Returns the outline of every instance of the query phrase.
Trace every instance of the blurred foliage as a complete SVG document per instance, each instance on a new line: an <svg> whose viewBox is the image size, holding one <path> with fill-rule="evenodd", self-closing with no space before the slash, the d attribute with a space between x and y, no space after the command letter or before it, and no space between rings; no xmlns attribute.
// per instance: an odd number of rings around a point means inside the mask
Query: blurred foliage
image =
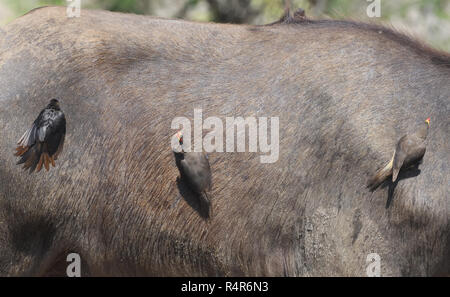
<svg viewBox="0 0 450 297"><path fill-rule="evenodd" d="M263 24L272 22L280 18L285 8L285 0L81 0L82 8L101 9L140 14L146 14L172 18L181 18L198 21L207 21L233 23L240 23ZM396 27L413 33L426 40L434 46L450 51L450 0L381 0L381 22L391 23ZM366 0L290 0L292 11L299 7L304 8L308 17L328 17L340 19L347 18L365 21L371 20L366 14L367 6L371 3ZM67 0L0 0L0 26L36 7L47 5L66 5Z"/></svg>

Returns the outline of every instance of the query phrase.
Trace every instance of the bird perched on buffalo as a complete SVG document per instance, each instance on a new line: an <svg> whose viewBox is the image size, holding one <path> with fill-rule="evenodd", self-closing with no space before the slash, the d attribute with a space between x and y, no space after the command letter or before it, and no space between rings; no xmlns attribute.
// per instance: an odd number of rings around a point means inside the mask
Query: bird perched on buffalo
<svg viewBox="0 0 450 297"><path fill-rule="evenodd" d="M15 156L21 157L17 164L24 164L23 168L26 170L29 169L30 174L34 171L38 172L42 169L43 165L48 172L50 163L55 168L55 161L57 159L63 148L66 130L66 121L65 116L60 107L57 99L51 99L50 103L42 110L30 128L23 135L18 142L18 147L17 145Z"/></svg>
<svg viewBox="0 0 450 297"><path fill-rule="evenodd" d="M426 150L426 146L425 142L430 124L430 118L427 118L424 123L422 123L415 133L402 136L397 144L392 157L389 163L375 174L376 175L369 180L367 187L374 191L385 179L392 175L392 182L396 181L401 168L407 168L416 164L422 160Z"/></svg>
<svg viewBox="0 0 450 297"><path fill-rule="evenodd" d="M176 135L178 140L178 144L173 150L177 166L180 172L181 178L186 181L190 189L200 197L201 206L205 206L205 216L208 218L212 212L212 205L207 193L207 191L211 191L212 177L210 166L207 155L202 152L186 152L183 146L183 136L180 130Z"/></svg>

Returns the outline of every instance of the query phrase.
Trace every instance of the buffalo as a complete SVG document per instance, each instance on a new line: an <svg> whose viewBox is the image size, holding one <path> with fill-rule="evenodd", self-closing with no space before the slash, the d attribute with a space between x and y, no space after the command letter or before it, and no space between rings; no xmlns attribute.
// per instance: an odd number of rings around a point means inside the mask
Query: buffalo
<svg viewBox="0 0 450 297"><path fill-rule="evenodd" d="M80 17L67 17L64 7L48 7L34 10L5 26L0 38L0 275L17 276L66 275L67 254L78 253L81 260L81 276L366 276L370 255L378 255L381 276L429 276L450 274L449 130L450 54L431 48L411 37L380 25L336 20L313 20L303 16L261 26L203 23L100 11L82 10ZM204 117L279 117L279 156L277 162L261 163L259 152L213 152L208 155L214 182L210 194L215 215L208 220L201 216L199 202L180 180L170 144L172 135L171 122L177 116L193 119L194 109L202 109ZM64 148L53 170L30 175L15 164L14 149L17 141L39 111L47 104L48 98L58 98L68 120ZM395 184L388 181L373 192L366 188L367 180L391 159L397 140L428 117L432 119L427 141L427 150L422 163L414 168L401 171Z"/></svg>

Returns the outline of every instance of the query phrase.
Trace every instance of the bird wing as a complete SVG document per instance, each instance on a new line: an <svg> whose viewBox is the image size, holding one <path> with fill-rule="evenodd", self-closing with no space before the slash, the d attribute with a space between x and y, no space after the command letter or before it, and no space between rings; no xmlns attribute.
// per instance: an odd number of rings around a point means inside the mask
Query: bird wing
<svg viewBox="0 0 450 297"><path fill-rule="evenodd" d="M394 183L397 178L399 172L407 155L404 151L400 149L401 150L396 150L393 161L392 174L392 180Z"/></svg>
<svg viewBox="0 0 450 297"><path fill-rule="evenodd" d="M19 164L24 163L24 169L30 169L30 173L36 169L38 173L41 169L43 164L47 171L49 168L49 164L55 166L54 160L62 150L66 129L66 120L63 112L61 111L50 109L44 109L37 118L30 129L26 131L19 141L19 145L16 149L17 151L15 155L22 158L16 163Z"/></svg>
<svg viewBox="0 0 450 297"><path fill-rule="evenodd" d="M38 124L37 122L38 129L37 134L38 132L38 137L39 141L44 142L45 142L52 133L57 129L58 125L58 121L60 121L60 116L61 118L62 113L51 109L46 109L41 115L38 119Z"/></svg>
<svg viewBox="0 0 450 297"><path fill-rule="evenodd" d="M407 135L404 135L398 142L396 148L393 161L392 181L396 180L399 172L404 163L406 158L407 158L417 145L417 141L416 137Z"/></svg>
<svg viewBox="0 0 450 297"><path fill-rule="evenodd" d="M197 170L194 168L192 168L192 162L188 162L186 159L182 159L180 162L180 164L181 170L183 174L188 180L188 181L194 188L193 190L198 192L200 187L196 182L198 180L197 175Z"/></svg>
<svg viewBox="0 0 450 297"><path fill-rule="evenodd" d="M54 110L46 110L43 114L38 124L38 128L37 133L39 141L46 143L46 147L50 156L54 155L56 153L61 151L65 136L66 128L66 122L64 113L60 111Z"/></svg>
<svg viewBox="0 0 450 297"><path fill-rule="evenodd" d="M55 150L54 154L50 154L52 155L54 160L57 160L58 157L61 152L62 152L64 144L65 137L65 133L63 133L59 139L55 141L55 144L58 143L56 151ZM53 152L53 150L54 148L52 144L51 148ZM49 149L50 151L50 148Z"/></svg>
<svg viewBox="0 0 450 297"><path fill-rule="evenodd" d="M206 191L210 191L212 186L212 176L209 161L207 154L202 154L203 156L201 159L200 163L202 168L202 172L204 172L206 177L204 187Z"/></svg>
<svg viewBox="0 0 450 297"><path fill-rule="evenodd" d="M193 154L185 154L185 159L181 160L180 164L183 171L186 176L192 184L197 192L201 192L206 190L210 190L211 186L211 174L209 162L206 158L203 153Z"/></svg>
<svg viewBox="0 0 450 297"><path fill-rule="evenodd" d="M419 161L424 155L426 150L426 146L423 139L413 134L411 135L406 135L401 138L397 144L396 151L393 162L393 181L395 181L399 172L402 167L407 167L412 165Z"/></svg>
<svg viewBox="0 0 450 297"><path fill-rule="evenodd" d="M24 133L17 143L19 147L29 147L36 143L37 136L37 132L39 128L39 119L43 113L45 111L41 111L41 112L38 117L33 123L31 127Z"/></svg>
<svg viewBox="0 0 450 297"><path fill-rule="evenodd" d="M22 136L17 143L18 147L17 145L15 156L23 156L29 149L31 147L36 144L38 137L39 124L39 120L44 111L45 110L41 111L39 115L33 123L31 127L27 130L25 132Z"/></svg>

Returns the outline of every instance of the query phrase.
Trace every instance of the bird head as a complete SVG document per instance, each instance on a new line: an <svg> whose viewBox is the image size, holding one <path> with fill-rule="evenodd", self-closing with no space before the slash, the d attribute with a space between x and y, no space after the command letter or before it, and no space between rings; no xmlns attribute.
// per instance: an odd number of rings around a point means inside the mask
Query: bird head
<svg viewBox="0 0 450 297"><path fill-rule="evenodd" d="M429 117L424 121L426 122L429 127L430 125L430 117Z"/></svg>
<svg viewBox="0 0 450 297"><path fill-rule="evenodd" d="M49 104L48 107L58 109L58 110L60 109L59 102L57 99L53 98L54 99L51 99Z"/></svg>

